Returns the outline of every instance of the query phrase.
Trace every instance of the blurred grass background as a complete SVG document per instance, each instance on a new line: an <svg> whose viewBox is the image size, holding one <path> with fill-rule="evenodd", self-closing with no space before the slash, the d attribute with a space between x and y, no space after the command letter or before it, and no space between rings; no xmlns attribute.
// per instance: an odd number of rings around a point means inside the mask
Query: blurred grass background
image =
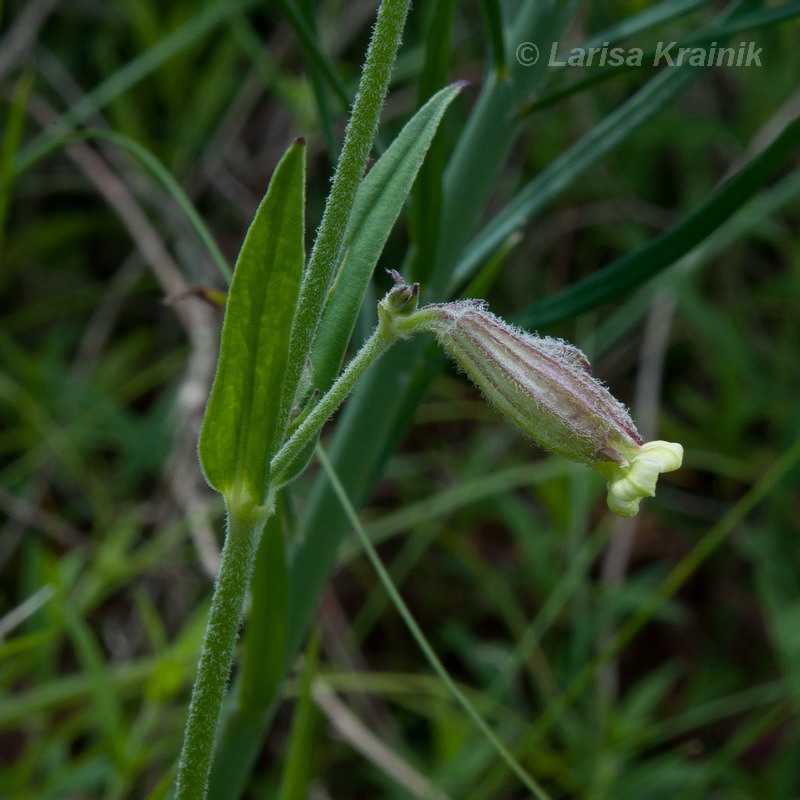
<svg viewBox="0 0 800 800"><path fill-rule="evenodd" d="M299 134L309 141L309 222L317 223L375 11L374 2L205 2L7 0L0 7L0 361L0 572L0 798L137 798L165 796L176 757L221 534L221 506L199 477L194 440L213 372L221 312L200 295L224 287L218 262L231 262L282 149ZM439 656L505 742L556 798L799 798L800 570L798 467L793 465L746 516L727 517L799 438L800 179L789 169L692 253L632 295L542 330L572 340L593 357L595 371L632 410L646 435L684 443L687 458L635 521L616 522L605 512L599 476L536 451L486 407L462 376L444 369L415 411L412 428L391 457L361 518ZM303 681L291 679L249 783L248 798L292 797L288 786L308 785L302 796L341 798L436 796L491 800L527 796L429 670L354 542L348 541L316 615L321 650L311 657L314 703L294 704ZM794 20L746 35L763 48L763 68L714 68L525 226L507 257L480 274L479 289L499 315L512 315L635 250L695 209L800 110L800 23ZM645 68L627 72L529 115L491 198L489 216L652 76ZM535 723L674 567L727 518L726 538L615 658L591 670L591 681L540 736ZM437 146L445 154L455 145L484 77L492 39L479 3L454 3L450 46L440 53L447 78L473 82L449 112ZM422 3L411 14L378 142L385 147L416 107L434 8ZM648 3L610 1L579 5L568 34L573 45L647 8ZM215 259L168 184L136 155L130 140L145 148L181 186L222 250ZM647 47L708 25L719 5L696 2L693 10L628 44ZM417 197L390 240L380 266L401 267L422 199ZM301 520L316 468L292 490L293 517ZM124 142L63 137L75 126L127 136ZM566 82L554 71L542 94ZM367 303L362 333L374 323Z"/></svg>

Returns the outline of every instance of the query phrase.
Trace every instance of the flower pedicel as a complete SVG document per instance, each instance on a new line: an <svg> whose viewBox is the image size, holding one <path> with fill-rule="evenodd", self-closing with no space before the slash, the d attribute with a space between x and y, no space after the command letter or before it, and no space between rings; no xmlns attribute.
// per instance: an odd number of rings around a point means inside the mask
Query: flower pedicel
<svg viewBox="0 0 800 800"><path fill-rule="evenodd" d="M496 408L528 436L544 448L589 465L601 472L608 482L608 507L623 518L637 514L642 497L654 496L658 474L679 469L684 451L680 444L661 441L644 442L625 408L592 376L589 361L581 351L562 340L537 336L511 326L487 310L483 300L467 300L416 307L418 286L405 284L397 272L392 273L396 283L380 304L381 324L391 326L396 335L404 337L429 330Z"/></svg>

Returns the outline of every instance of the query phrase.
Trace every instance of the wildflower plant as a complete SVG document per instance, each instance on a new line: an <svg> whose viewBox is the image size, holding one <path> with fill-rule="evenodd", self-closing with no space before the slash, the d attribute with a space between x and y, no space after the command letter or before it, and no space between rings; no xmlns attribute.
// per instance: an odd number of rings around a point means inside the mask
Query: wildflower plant
<svg viewBox="0 0 800 800"><path fill-rule="evenodd" d="M464 87L459 82L432 94L364 177L409 4L408 0L382 0L331 190L310 257L305 257L305 143L295 140L280 161L239 253L227 300L218 367L200 438L199 455L205 478L226 500L227 533L189 712L177 779L177 800L205 798L217 739L222 764L211 794L225 797L225 775L246 776L273 705L282 674L278 669L266 688L255 686L251 648L244 651L242 686L221 728L220 719L244 601L260 553L271 553L254 591L254 603L273 602L295 620L291 635L281 628L270 641L285 672L331 564L342 533L320 524L294 554L293 570L302 573L303 595L286 598L287 562L279 527L271 528L284 489L306 468L323 425L358 385L360 397L343 426L358 424L358 407L379 396L384 408L373 435L364 435L366 464L375 461L402 404L403 392L385 392L386 385L420 356L419 334L429 333L507 419L542 447L595 468L607 480L609 509L625 517L636 515L641 500L654 494L658 476L681 466L682 446L664 441L644 442L625 408L593 375L584 353L560 339L541 337L508 324L489 312L482 299L419 304L420 286L394 273L395 285L379 303L377 327L342 371L342 364L379 255L418 175L445 111ZM513 137L513 125L498 131L493 113L509 113L508 65L500 61L488 82L478 112L462 138L445 185L450 202L438 208L436 245L431 245L431 218L417 218L418 250L408 269L435 298L452 295L483 261L501 254L512 236L559 188L544 176L538 192L525 192L492 222L458 261ZM539 323L560 318L559 302L570 302L570 314L598 304L636 286L689 250L768 179L800 140L796 122L713 196L699 214L631 263L615 265L537 309ZM550 169L555 176L569 163L572 180L689 85L696 71L683 67L661 75ZM526 3L514 26L520 40L532 29L550 37L567 26L573 3ZM402 340L413 340L398 358L388 351ZM469 164L480 151L482 170L474 175ZM371 381L383 382L384 392L371 392ZM529 72L528 85L541 78L541 70Z"/></svg>
<svg viewBox="0 0 800 800"><path fill-rule="evenodd" d="M223 558L190 712L178 786L179 798L204 794L217 720L225 689L243 600L264 526L274 511L276 493L295 478L306 461L303 454L318 436L321 428L372 365L395 343L429 331L503 414L533 440L549 450L596 467L608 480L608 506L623 517L636 515L641 498L654 495L658 474L679 468L683 456L679 443L643 442L626 410L592 374L587 358L578 349L560 340L535 336L508 325L487 310L481 299L418 306L419 284L409 285L393 270L395 285L378 305L378 327L324 396L307 398L308 370L289 370L295 309L300 301L303 263L304 141L297 140L279 164L243 246L227 302L219 364L200 437L199 452L206 479L225 498L228 522ZM453 97L453 91L438 96L442 108Z"/></svg>
<svg viewBox="0 0 800 800"><path fill-rule="evenodd" d="M317 796L615 798L690 796L795 797L798 581L796 481L800 452L797 427L796 200L800 197L797 34L800 0L664 0L618 3L543 0L416 3L404 33L409 0L363 3L321 0L86 3L16 0L0 13L0 255L7 298L0 325L0 546L4 756L0 768L2 796L138 798L187 800ZM687 57L654 61L657 53L735 49L742 39L762 54L761 66L712 66ZM369 737L382 748L353 761L366 731L352 727L322 750L319 712L334 725L369 708ZM263 194L232 270L223 249L252 193ZM477 407L459 402L464 377L489 403L492 426L456 419ZM342 587L347 626L330 637L332 617L315 610ZM600 64L607 52L641 46L642 66ZM605 353L639 361L623 378L598 359ZM573 45L596 56L590 67L563 64ZM209 520L225 506L222 559ZM410 673L395 674L408 661L406 630L421 650ZM417 625L394 582L401 580L426 624ZM370 672L351 670L366 640ZM710 571L702 568L730 537L733 545ZM379 488L382 513L361 513ZM437 378L448 359L463 376ZM381 555L376 544L408 531Z"/></svg>
<svg viewBox="0 0 800 800"><path fill-rule="evenodd" d="M408 285L397 272L392 272L395 284L379 304L377 329L324 395L308 397L311 340L307 328L319 324L319 296L324 282L309 269L303 272L305 144L300 138L291 145L278 166L242 247L227 300L218 368L200 436L199 455L206 479L225 499L228 521L225 545L190 711L177 786L179 799L204 796L217 723L223 699L244 597L254 567L257 548L266 522L274 512L277 492L298 476L322 427L372 364L396 342L424 332L434 333L444 348L483 390L488 399L528 436L552 451L597 466L609 479L609 505L624 516L635 515L641 497L654 494L657 474L680 466L681 446L655 442L644 446L625 410L590 373L587 359L574 347L553 339L536 337L510 327L486 310L483 301L461 301L417 307L419 284ZM434 110L430 134L460 85L440 92L426 108ZM421 154L429 140L408 140ZM401 200L396 173L389 188ZM393 222L399 208L396 203L387 225ZM372 182L381 178L381 170L376 168ZM324 219L317 246L326 229Z"/></svg>

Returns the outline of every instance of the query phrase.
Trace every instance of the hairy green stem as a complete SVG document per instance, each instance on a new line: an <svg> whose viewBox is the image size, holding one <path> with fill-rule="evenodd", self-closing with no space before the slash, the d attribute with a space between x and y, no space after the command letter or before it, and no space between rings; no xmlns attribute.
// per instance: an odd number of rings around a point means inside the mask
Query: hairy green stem
<svg viewBox="0 0 800 800"><path fill-rule="evenodd" d="M269 468L276 487L280 487L283 477L301 454L315 439L323 425L342 403L371 365L381 357L399 338L394 332L381 325L377 328L327 392L319 401L274 457ZM294 477L293 470L288 473L290 478Z"/></svg>
<svg viewBox="0 0 800 800"><path fill-rule="evenodd" d="M202 800L206 794L217 726L226 689L245 596L252 574L258 543L272 508L263 506L239 506L229 503L228 514L228 527L218 576L216 582L197 674L192 694L177 775L175 800Z"/></svg>
<svg viewBox="0 0 800 800"><path fill-rule="evenodd" d="M346 230L357 190L366 168L411 0L382 0L329 197L302 284L297 310L292 325L289 353L277 423L278 435L284 436L299 381L323 315L327 294L340 260ZM257 545L271 508L253 507L226 497L229 509L229 527L192 698L178 774L176 800L201 800L206 796L216 730L229 673L244 598L252 573ZM327 393L271 461L271 473L279 479L271 481L271 498L285 470L310 442L367 369L397 338L379 328Z"/></svg>
<svg viewBox="0 0 800 800"><path fill-rule="evenodd" d="M285 383L287 395L284 399L282 427L288 422L288 414L303 366L307 360L325 308L327 293L340 260L346 230L358 187L365 171L376 132L411 0L382 0L364 65L329 196L303 281L298 308L292 328L289 367Z"/></svg>

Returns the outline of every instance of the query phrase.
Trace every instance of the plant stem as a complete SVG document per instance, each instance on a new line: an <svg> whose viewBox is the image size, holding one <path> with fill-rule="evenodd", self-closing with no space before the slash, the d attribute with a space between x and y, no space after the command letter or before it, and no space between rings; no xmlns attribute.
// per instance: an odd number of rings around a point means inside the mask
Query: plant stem
<svg viewBox="0 0 800 800"><path fill-rule="evenodd" d="M276 454L271 463L270 470L275 486L279 487L294 475L287 471L306 447L313 442L323 425L342 403L371 365L376 361L398 340L399 336L379 325L327 392Z"/></svg>
<svg viewBox="0 0 800 800"><path fill-rule="evenodd" d="M272 511L271 506L235 505L228 503L228 527L216 582L197 674L192 694L177 775L175 800L202 800L206 794L216 730L225 693L245 595L251 579L258 543L267 519Z"/></svg>
<svg viewBox="0 0 800 800"><path fill-rule="evenodd" d="M377 128L411 0L383 0L380 5L358 88L330 192L304 278L297 311L293 324L288 375L285 384L292 396L316 335L325 306L325 298L340 260L346 230L358 187L365 171ZM283 404L286 414L293 398L287 395Z"/></svg>
<svg viewBox="0 0 800 800"><path fill-rule="evenodd" d="M297 309L292 325L289 357L277 424L280 436L285 431L299 380L322 318L327 294L340 260L346 228L374 139L411 0L382 0L330 193L302 285ZM176 800L202 800L206 795L215 734L233 653L243 601L252 573L257 545L266 520L273 509L232 503L228 497L229 527L192 698L178 774ZM397 338L379 328L317 405L271 461L271 475L283 475L368 368ZM277 488L277 481L271 481L273 493Z"/></svg>

